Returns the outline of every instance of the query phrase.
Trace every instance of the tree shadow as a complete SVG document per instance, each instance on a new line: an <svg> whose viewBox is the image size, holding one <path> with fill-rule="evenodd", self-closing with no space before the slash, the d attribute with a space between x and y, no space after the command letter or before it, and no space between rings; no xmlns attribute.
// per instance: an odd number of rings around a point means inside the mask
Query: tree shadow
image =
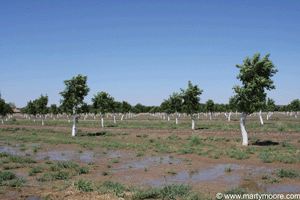
<svg viewBox="0 0 300 200"><path fill-rule="evenodd" d="M103 131L99 132L93 133L82 134L80 135L81 137L90 136L102 136L108 133L106 132L108 131Z"/></svg>
<svg viewBox="0 0 300 200"><path fill-rule="evenodd" d="M207 127L198 127L200 128L195 128L195 130L199 130L210 129Z"/></svg>
<svg viewBox="0 0 300 200"><path fill-rule="evenodd" d="M274 142L270 140L266 140L262 141L257 141L252 144L252 145L263 146L275 146L279 145L279 142Z"/></svg>

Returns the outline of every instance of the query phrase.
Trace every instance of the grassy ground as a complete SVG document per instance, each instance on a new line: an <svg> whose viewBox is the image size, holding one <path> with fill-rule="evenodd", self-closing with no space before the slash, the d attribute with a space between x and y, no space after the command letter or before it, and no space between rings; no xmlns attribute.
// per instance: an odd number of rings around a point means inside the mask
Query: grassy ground
<svg viewBox="0 0 300 200"><path fill-rule="evenodd" d="M0 152L0 196L12 191L16 188L26 188L34 194L40 194L34 191L34 187L38 192L44 191L42 197L46 199L59 199L61 195L66 200L65 191L71 191L79 197L83 194L93 196L97 199L108 199L106 195L110 194L112 199L118 197L129 199L215 199L210 195L193 189L194 185L186 184L169 185L165 184L160 187L142 187L135 185L130 185L117 181L111 171L119 162L123 162L122 158L112 158L100 165L92 161L88 163L82 163L74 161L53 161L46 156L41 160L36 159L36 154L40 152L46 152L52 149L62 149L75 148L81 155L86 151L97 150L102 152L103 156L109 151L118 151L134 152L133 157L138 160L143 157L164 156L171 158L179 156L186 156L184 163L189 166L198 160L206 159L215 164L225 160L238 163L244 161L265 165L284 166L271 173L261 174L260 179L272 184L288 182L288 179L299 179L299 170L293 170L299 168L300 160L300 141L294 133L299 132L299 125L295 119L287 120L285 115L283 122L277 119L264 125L260 125L256 120L256 117L250 118L247 127L248 132L269 133L269 135L265 134L250 135L249 140L250 145L246 147L241 146L241 136L235 132L240 131L238 121L228 122L219 117L211 122L202 118L196 121L198 130L191 132L189 120L182 120L179 125L159 119L151 120L153 118L137 118L130 120L119 121L115 125L108 119L106 123L107 129L103 129L98 121L79 121L76 137L70 137L70 131L67 127L72 125L65 120L46 121L46 128L39 125L39 122L28 121L20 118L6 122L7 125L0 126L0 147L9 147L14 148L21 152L27 152L22 156L14 155L6 151ZM250 187L239 187L232 190L223 189L223 193L247 193L256 192ZM170 169L165 169L165 174L175 175L179 172L173 163L169 162ZM96 181L87 178L89 174L99 173L99 169L103 179ZM153 169L144 166L141 173L150 173ZM225 172L231 173L233 168L229 165L223 168ZM245 174L244 181L249 182L252 178L251 174ZM26 173L29 177L21 177L17 175L19 172ZM78 198L69 194L74 199Z"/></svg>

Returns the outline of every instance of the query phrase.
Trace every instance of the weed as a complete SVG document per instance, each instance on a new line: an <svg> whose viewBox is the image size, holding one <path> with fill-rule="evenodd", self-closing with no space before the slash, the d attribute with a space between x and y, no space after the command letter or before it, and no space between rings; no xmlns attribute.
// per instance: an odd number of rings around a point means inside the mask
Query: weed
<svg viewBox="0 0 300 200"><path fill-rule="evenodd" d="M146 167L145 166L144 171L148 171L148 167Z"/></svg>
<svg viewBox="0 0 300 200"><path fill-rule="evenodd" d="M118 163L119 162L119 158L115 158L110 161L113 163Z"/></svg>
<svg viewBox="0 0 300 200"><path fill-rule="evenodd" d="M96 163L93 161L91 162L89 162L88 165L94 165Z"/></svg>
<svg viewBox="0 0 300 200"><path fill-rule="evenodd" d="M170 174L174 175L178 173L174 170L168 170L167 173Z"/></svg>
<svg viewBox="0 0 300 200"><path fill-rule="evenodd" d="M156 139L149 139L149 143L153 143L155 140Z"/></svg>
<svg viewBox="0 0 300 200"><path fill-rule="evenodd" d="M104 176L110 175L110 172L106 171L103 171L100 173Z"/></svg>
<svg viewBox="0 0 300 200"><path fill-rule="evenodd" d="M78 168L75 170L77 174L80 174L78 175L83 174L88 174L89 172L89 167L87 166L83 166L79 168Z"/></svg>
<svg viewBox="0 0 300 200"><path fill-rule="evenodd" d="M277 175L281 178L287 177L288 178L295 178L300 177L300 173L294 170L292 170L280 168L277 173Z"/></svg>
<svg viewBox="0 0 300 200"><path fill-rule="evenodd" d="M137 153L136 154L137 157L139 157L147 155L143 152L139 152Z"/></svg>
<svg viewBox="0 0 300 200"><path fill-rule="evenodd" d="M63 171L58 171L58 172L51 175L54 180L65 180L70 178L70 176L69 172Z"/></svg>
<svg viewBox="0 0 300 200"><path fill-rule="evenodd" d="M179 140L182 140L182 138L176 135L171 135L166 139L175 141Z"/></svg>
<svg viewBox="0 0 300 200"><path fill-rule="evenodd" d="M143 138L148 138L149 135L147 134L143 134Z"/></svg>
<svg viewBox="0 0 300 200"><path fill-rule="evenodd" d="M31 166L31 170L30 168L28 172L29 176L33 176L37 173L41 173L44 169L44 167L42 166L33 166L32 168Z"/></svg>
<svg viewBox="0 0 300 200"><path fill-rule="evenodd" d="M75 183L76 187L77 185L77 190L85 192L90 192L94 190L92 186L92 182L90 181L86 181L82 179L80 179L76 182Z"/></svg>
<svg viewBox="0 0 300 200"><path fill-rule="evenodd" d="M261 173L261 178L264 179L268 179L270 176L267 174L263 173L262 175Z"/></svg>
<svg viewBox="0 0 300 200"><path fill-rule="evenodd" d="M229 166L225 166L225 171L227 172L231 172L232 170L232 165L227 165Z"/></svg>

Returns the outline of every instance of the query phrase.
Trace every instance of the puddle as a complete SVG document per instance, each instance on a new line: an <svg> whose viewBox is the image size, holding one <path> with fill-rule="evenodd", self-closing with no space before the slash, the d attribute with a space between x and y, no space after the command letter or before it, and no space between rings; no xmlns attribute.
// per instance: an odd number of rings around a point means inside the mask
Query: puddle
<svg viewBox="0 0 300 200"><path fill-rule="evenodd" d="M164 178L156 179L158 180L146 181L141 181L144 183L151 186L160 186L166 183L166 178L168 183L168 184L172 184L195 183L200 183L204 181L213 181L210 183L218 183L223 182L228 183L232 183L236 184L242 181L243 175L239 174L238 170L249 170L249 172L262 171L266 172L274 170L275 169L267 169L267 168L263 166L263 167L251 165L242 165L232 164L230 168L234 171L228 172L225 171L225 166L230 166L228 165L224 165L220 164L220 165L206 167L201 169L189 170L179 172L175 175L169 175ZM261 173L256 173L259 174Z"/></svg>
<svg viewBox="0 0 300 200"><path fill-rule="evenodd" d="M267 192L272 193L299 193L300 191L300 186L286 185L269 186L263 183L258 183L258 186L264 188Z"/></svg>
<svg viewBox="0 0 300 200"><path fill-rule="evenodd" d="M126 164L119 167L114 168L112 171L114 172L127 171L132 170L143 169L146 167L155 167L155 165L168 164L172 163L173 164L177 164L183 162L181 159L171 158L168 156L163 156L159 157L133 157L133 159L131 160L125 160ZM130 168L128 167L131 166Z"/></svg>
<svg viewBox="0 0 300 200"><path fill-rule="evenodd" d="M28 176L28 174L24 173L17 173L15 174L19 177L27 178Z"/></svg>

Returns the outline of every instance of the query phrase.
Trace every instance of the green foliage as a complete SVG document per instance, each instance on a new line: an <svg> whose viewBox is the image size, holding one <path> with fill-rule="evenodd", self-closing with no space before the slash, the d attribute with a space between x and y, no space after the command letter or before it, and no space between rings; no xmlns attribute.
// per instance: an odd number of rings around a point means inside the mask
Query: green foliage
<svg viewBox="0 0 300 200"><path fill-rule="evenodd" d="M48 109L47 105L48 103L48 98L47 94L46 96L41 95L41 97L40 98L35 100L34 103L35 101L36 110L37 108L37 113L38 113L43 116L49 112Z"/></svg>
<svg viewBox="0 0 300 200"><path fill-rule="evenodd" d="M275 104L275 100L268 98L267 101L267 106L266 104L267 110L267 111L272 112L274 112L276 105Z"/></svg>
<svg viewBox="0 0 300 200"><path fill-rule="evenodd" d="M169 137L168 135L168 140L172 140L177 141L178 140L182 140L182 138L176 135L170 135Z"/></svg>
<svg viewBox="0 0 300 200"><path fill-rule="evenodd" d="M192 81L188 81L188 88L185 90L181 88L182 94L183 103L182 105L183 111L189 115L192 119L195 112L196 114L199 109L200 103L200 97L197 97L202 94L203 90L198 89L198 85L193 86L191 82Z"/></svg>
<svg viewBox="0 0 300 200"><path fill-rule="evenodd" d="M0 99L0 115L2 116L2 120L7 114L12 114L13 112L13 108L9 105L11 104L5 103L4 99Z"/></svg>
<svg viewBox="0 0 300 200"><path fill-rule="evenodd" d="M80 174L78 175L83 174L88 174L89 172L89 167L87 166L83 166L79 168L78 168L75 170L77 174Z"/></svg>
<svg viewBox="0 0 300 200"><path fill-rule="evenodd" d="M292 170L280 168L277 173L277 175L281 178L287 177L288 178L295 178L300 177L300 173L294 170Z"/></svg>
<svg viewBox="0 0 300 200"><path fill-rule="evenodd" d="M212 112L214 112L214 106L215 104L213 100L209 99L210 100L206 101L206 107L207 111Z"/></svg>
<svg viewBox="0 0 300 200"><path fill-rule="evenodd" d="M289 105L290 109L295 112L300 111L300 100L298 99L296 99L292 101Z"/></svg>
<svg viewBox="0 0 300 200"><path fill-rule="evenodd" d="M50 107L49 112L53 114L53 115L57 115L59 111L57 105L55 104L51 104Z"/></svg>
<svg viewBox="0 0 300 200"><path fill-rule="evenodd" d="M272 61L269 60L270 54L267 54L264 58L260 59L260 53L254 54L252 60L248 57L243 61L245 65L236 65L236 67L240 69L240 74L236 77L241 80L243 85L242 87L236 85L233 88L236 94L234 98L237 104L237 108L242 112L245 112L246 114L250 114L262 108L265 104L266 100L266 96L265 89L270 90L275 89L275 85L273 85L274 80L269 79L275 75L279 71L275 67Z"/></svg>
<svg viewBox="0 0 300 200"><path fill-rule="evenodd" d="M77 190L85 192L90 192L94 190L92 184L92 182L83 180L84 179L80 179L76 182L75 183L76 187L77 185Z"/></svg>
<svg viewBox="0 0 300 200"><path fill-rule="evenodd" d="M112 112L112 111L114 108L114 98L112 97L107 93L102 91L103 92L98 92L96 96L95 94L93 99L92 97L93 107L96 111L97 109L97 112L102 114L102 115L106 113L107 112Z"/></svg>

